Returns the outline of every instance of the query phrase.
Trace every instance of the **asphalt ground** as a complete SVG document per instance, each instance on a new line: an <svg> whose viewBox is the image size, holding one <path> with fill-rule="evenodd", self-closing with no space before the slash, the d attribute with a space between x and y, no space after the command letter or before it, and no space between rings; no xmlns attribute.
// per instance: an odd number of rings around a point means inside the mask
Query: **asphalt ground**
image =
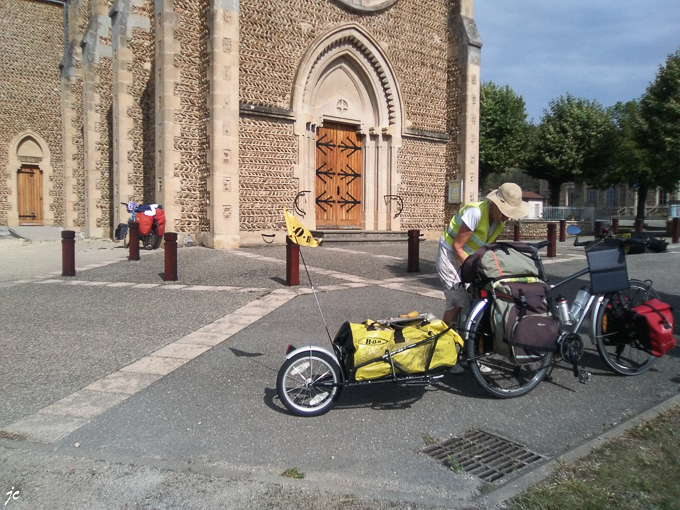
<svg viewBox="0 0 680 510"><path fill-rule="evenodd" d="M487 502L489 494L515 483L521 472L489 485L474 476L453 472L422 453L426 440L445 440L475 428L521 444L550 460L676 395L680 381L677 348L640 377L625 378L609 372L591 345L580 365L593 375L590 384L580 384L566 364L558 364L550 379L522 398L502 401L485 396L468 371L461 376L447 374L437 387L419 388L388 385L346 388L335 407L325 416L304 419L290 415L276 398L275 381L288 345L330 345L302 265L299 289L285 287L285 247L265 246L229 252L196 247L179 249L179 282L163 283L163 251L144 252L140 262L127 262L123 249L109 242L83 241L76 255L77 277L61 278L59 243L20 243L0 240L0 343L2 348L0 438L0 491L21 487L21 496L7 504L19 508L263 508L393 508L470 507ZM434 270L435 242L423 242L419 275L406 273L406 243L335 244L302 251L332 336L343 322L391 317L414 309L442 316L443 302ZM666 253L629 256L629 277L652 280L661 297L680 311L678 291L680 250L675 245ZM138 386L123 394L86 390L146 359L166 359L167 350L188 345L196 334L216 341L185 357L165 371L134 371ZM68 416L76 395L118 395L86 416L82 414L58 434L40 435L35 419ZM586 267L582 249L560 242L557 259L545 261L551 282ZM304 480L285 479L279 474L294 467L305 474ZM571 299L586 279L571 283L564 291Z"/></svg>

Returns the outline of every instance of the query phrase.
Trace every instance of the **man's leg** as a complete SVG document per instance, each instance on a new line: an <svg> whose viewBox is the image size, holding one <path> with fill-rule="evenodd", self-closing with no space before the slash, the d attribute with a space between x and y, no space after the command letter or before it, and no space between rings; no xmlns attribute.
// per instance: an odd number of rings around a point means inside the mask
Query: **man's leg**
<svg viewBox="0 0 680 510"><path fill-rule="evenodd" d="M458 318L460 314L461 308L453 308L445 311L443 316L443 320L448 326L454 325Z"/></svg>

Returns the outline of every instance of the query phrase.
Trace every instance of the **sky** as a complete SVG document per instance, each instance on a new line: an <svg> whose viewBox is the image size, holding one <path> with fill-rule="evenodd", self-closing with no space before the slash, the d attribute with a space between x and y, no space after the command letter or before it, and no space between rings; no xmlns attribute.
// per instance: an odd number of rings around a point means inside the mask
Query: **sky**
<svg viewBox="0 0 680 510"><path fill-rule="evenodd" d="M501 86L508 85L525 100L529 120L538 123L551 101L569 93L576 97L596 101L605 106L640 98L670 54L680 49L680 0L475 0L474 17L482 39L481 82L491 81Z"/></svg>

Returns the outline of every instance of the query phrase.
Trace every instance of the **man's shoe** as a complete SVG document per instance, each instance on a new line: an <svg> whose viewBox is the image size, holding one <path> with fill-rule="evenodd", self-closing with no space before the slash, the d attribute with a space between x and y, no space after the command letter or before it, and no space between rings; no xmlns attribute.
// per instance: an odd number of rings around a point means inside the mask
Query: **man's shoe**
<svg viewBox="0 0 680 510"><path fill-rule="evenodd" d="M460 375L464 373L465 371L465 369L459 364L454 365L450 370L449 368L449 373L456 375Z"/></svg>

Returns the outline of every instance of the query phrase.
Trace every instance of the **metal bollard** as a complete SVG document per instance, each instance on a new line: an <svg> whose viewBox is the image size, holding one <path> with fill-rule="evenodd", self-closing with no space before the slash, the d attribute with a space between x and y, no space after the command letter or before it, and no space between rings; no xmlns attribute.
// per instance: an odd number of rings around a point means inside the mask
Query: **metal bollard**
<svg viewBox="0 0 680 510"><path fill-rule="evenodd" d="M547 257L552 258L557 256L556 252L557 232L557 225L554 223L548 223L547 228L548 239L550 242L550 244L547 248Z"/></svg>
<svg viewBox="0 0 680 510"><path fill-rule="evenodd" d="M619 218L612 218L611 223L611 227L613 235L614 234L618 234L619 232Z"/></svg>
<svg viewBox="0 0 680 510"><path fill-rule="evenodd" d="M637 233L643 232L644 230L644 220L640 219L636 219L634 225L634 231Z"/></svg>
<svg viewBox="0 0 680 510"><path fill-rule="evenodd" d="M139 246L139 222L131 222L129 228L129 237L130 241L129 248L129 261L140 261Z"/></svg>
<svg viewBox="0 0 680 510"><path fill-rule="evenodd" d="M519 242L521 238L521 230L520 225L518 222L514 224L513 237L514 242Z"/></svg>
<svg viewBox="0 0 680 510"><path fill-rule="evenodd" d="M75 231L65 230L61 232L62 246L62 276L67 276L71 277L76 275L75 264Z"/></svg>
<svg viewBox="0 0 680 510"><path fill-rule="evenodd" d="M291 241L289 237L286 237L286 285L291 286L299 286L299 245Z"/></svg>
<svg viewBox="0 0 680 510"><path fill-rule="evenodd" d="M566 220L560 220L559 223L559 242L565 242L566 240Z"/></svg>
<svg viewBox="0 0 680 510"><path fill-rule="evenodd" d="M165 255L164 260L165 264L164 281L178 281L177 262L177 233L171 232L165 232L164 237L165 242L164 247Z"/></svg>
<svg viewBox="0 0 680 510"><path fill-rule="evenodd" d="M407 272L419 272L419 251L420 235L420 231L416 229L408 230L408 251L407 268Z"/></svg>
<svg viewBox="0 0 680 510"><path fill-rule="evenodd" d="M680 241L680 218L676 217L675 216L672 220L672 231L671 229L672 237L672 243L677 245Z"/></svg>
<svg viewBox="0 0 680 510"><path fill-rule="evenodd" d="M603 233L604 223L601 221L595 221L595 226L594 235L597 236L601 236Z"/></svg>

